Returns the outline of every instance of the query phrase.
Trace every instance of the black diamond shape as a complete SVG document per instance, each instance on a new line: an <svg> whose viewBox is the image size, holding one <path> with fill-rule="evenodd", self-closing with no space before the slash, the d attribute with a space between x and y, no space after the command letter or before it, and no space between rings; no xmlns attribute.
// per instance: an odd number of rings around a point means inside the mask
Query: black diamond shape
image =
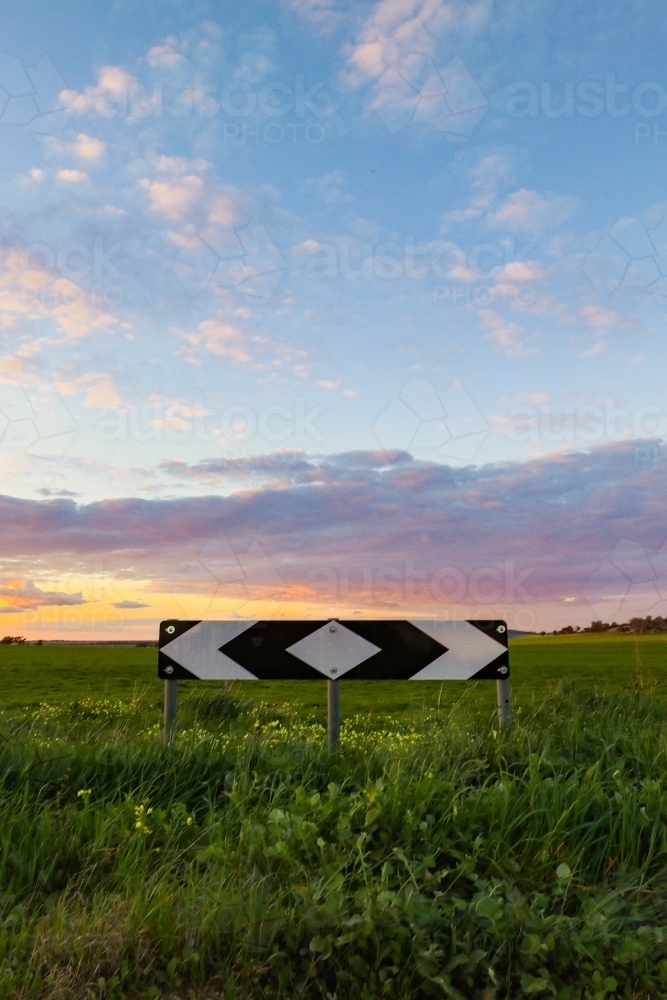
<svg viewBox="0 0 667 1000"><path fill-rule="evenodd" d="M321 672L310 666L287 651L287 648L325 625L326 621L260 621L221 647L221 651L258 678L264 680L289 679L323 679Z"/></svg>
<svg viewBox="0 0 667 1000"><path fill-rule="evenodd" d="M406 620L365 621L361 620L344 620L340 623L368 641L380 647L379 652L345 674L345 679L376 680L406 680L410 678L447 651L446 647Z"/></svg>

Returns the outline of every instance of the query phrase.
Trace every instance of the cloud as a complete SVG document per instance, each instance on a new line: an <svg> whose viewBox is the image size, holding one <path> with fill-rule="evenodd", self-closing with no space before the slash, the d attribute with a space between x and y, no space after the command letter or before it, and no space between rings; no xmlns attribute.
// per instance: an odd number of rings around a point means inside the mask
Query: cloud
<svg viewBox="0 0 667 1000"><path fill-rule="evenodd" d="M350 193L345 191L345 185L346 181L344 172L340 169L336 169L316 179L309 179L305 182L309 188L315 192L318 198L328 205L353 201L353 197Z"/></svg>
<svg viewBox="0 0 667 1000"><path fill-rule="evenodd" d="M203 181L201 177L190 174L176 181L154 181L144 178L139 181L140 187L148 193L151 209L169 219L176 221L181 221L187 216L193 203L203 192Z"/></svg>
<svg viewBox="0 0 667 1000"><path fill-rule="evenodd" d="M524 232L536 235L560 225L573 214L577 206L577 200L570 196L557 196L549 194L544 195L532 190L522 189L509 195L507 199L487 216L488 221L493 227L504 228L513 232Z"/></svg>
<svg viewBox="0 0 667 1000"><path fill-rule="evenodd" d="M589 303L581 308L580 315L592 330L596 339L594 343L581 353L582 358L596 357L606 352L608 345L604 338L611 332L626 331L639 328L637 321L614 310L597 303Z"/></svg>
<svg viewBox="0 0 667 1000"><path fill-rule="evenodd" d="M167 36L160 45L153 46L149 51L147 57L148 64L154 68L172 69L180 65L185 60L183 54L177 51L178 40L173 36Z"/></svg>
<svg viewBox="0 0 667 1000"><path fill-rule="evenodd" d="M64 106L79 115L94 113L104 118L113 118L118 112L119 107L127 106L128 99L131 95L136 98L140 89L136 78L120 67L108 65L99 70L97 85L87 87L84 91L64 90L60 96Z"/></svg>
<svg viewBox="0 0 667 1000"><path fill-rule="evenodd" d="M453 225L478 219L484 216L497 201L497 191L499 184L508 182L514 171L512 158L507 150L499 150L482 156L478 163L470 170L470 182L473 192L470 202L464 207L450 210L442 214L442 230L447 233Z"/></svg>
<svg viewBox="0 0 667 1000"><path fill-rule="evenodd" d="M293 346L287 342L273 339L264 335L246 333L241 327L229 320L229 316L237 317L246 322L248 317L244 310L228 308L219 310L214 317L201 321L194 330L186 331L176 328L171 329L172 333L183 339L184 345L177 354L192 364L201 365L206 354L226 359L237 364L250 365L254 368L265 369L269 368L275 378L286 363L293 363L292 373L300 377L308 377L308 371L298 360L307 357L305 350Z"/></svg>
<svg viewBox="0 0 667 1000"><path fill-rule="evenodd" d="M584 358L596 357L606 352L607 348L607 344L603 341L597 341L588 349L582 352L581 357Z"/></svg>
<svg viewBox="0 0 667 1000"><path fill-rule="evenodd" d="M193 465L174 460L165 461L160 465L160 470L170 476L183 480L190 480L212 485L234 480L240 480L257 483L273 481L293 481L295 476L306 476L313 471L313 465L301 450L283 449L264 455L260 455L250 458L220 459L209 459Z"/></svg>
<svg viewBox="0 0 667 1000"><path fill-rule="evenodd" d="M344 76L345 82L350 86L356 87L370 80L377 80L404 57L416 52L425 55L433 55L436 38L452 25L455 14L455 6L439 0L404 0L400 4L393 0L381 0L374 7L354 43L346 47L348 66Z"/></svg>
<svg viewBox="0 0 667 1000"><path fill-rule="evenodd" d="M335 30L342 22L345 16L341 10L336 8L336 0L282 0L283 6L296 14L312 26L319 34L328 34Z"/></svg>
<svg viewBox="0 0 667 1000"><path fill-rule="evenodd" d="M184 157L178 156L159 155L150 158L157 172L171 175L175 177L184 176L192 172L193 170L199 173L203 173L209 169L211 165L208 161L202 158L189 159Z"/></svg>
<svg viewBox="0 0 667 1000"><path fill-rule="evenodd" d="M54 295L61 304L51 308L50 313L56 321L60 330L70 339L78 339L98 331L109 331L118 324L117 318L112 314L100 308L91 296L84 296L81 289L74 283L66 279L58 279L53 283Z"/></svg>
<svg viewBox="0 0 667 1000"><path fill-rule="evenodd" d="M219 318L215 318L202 321L193 332L185 333L178 331L185 339L188 345L185 356L192 358L205 351L218 357L226 358L240 364L245 364L252 361L252 355L249 349L248 339L239 328Z"/></svg>
<svg viewBox="0 0 667 1000"><path fill-rule="evenodd" d="M95 408L116 407L122 405L122 401L113 378L110 374L92 372L77 378L70 382L65 382L60 379L56 379L56 385L59 392L64 395L69 396L80 390L85 390L83 406L87 408Z"/></svg>
<svg viewBox="0 0 667 1000"><path fill-rule="evenodd" d="M517 324L503 317L494 310L487 308L478 309L478 314L483 324L489 331L485 338L492 341L501 352L509 355L520 356L526 356L537 353L535 348L527 346L521 339L522 328Z"/></svg>
<svg viewBox="0 0 667 1000"><path fill-rule="evenodd" d="M113 607L123 610L132 610L150 607L151 605L142 602L129 600L123 600L112 604Z"/></svg>
<svg viewBox="0 0 667 1000"><path fill-rule="evenodd" d="M63 169L58 171L57 176L58 179L66 183L73 184L81 184L87 182L89 179L87 173L74 169Z"/></svg>
<svg viewBox="0 0 667 1000"><path fill-rule="evenodd" d="M58 270L49 270L41 266L39 253L27 260L17 249L6 252L0 272L0 326L9 329L16 328L21 320L21 331L29 330L29 322L38 322L42 331L44 319L51 318L60 333L71 339L77 339L99 331L107 332L119 325L128 330L127 324L120 324L117 318L102 306L100 295L86 290L70 279L58 276ZM53 343L52 337L37 337L31 332L18 352L21 358L39 353L46 343Z"/></svg>
<svg viewBox="0 0 667 1000"><path fill-rule="evenodd" d="M138 184L139 189L147 194L150 210L173 222L189 221L194 206L206 198L212 203L209 209L215 219L223 216L227 217L233 213L231 196L226 192L213 194L207 188L204 177L211 169L210 162L202 158L189 159L181 156L151 155L148 159L153 176L145 176L139 179ZM180 236L180 241L187 243L193 232L189 231L186 237Z"/></svg>
<svg viewBox="0 0 667 1000"><path fill-rule="evenodd" d="M104 154L106 148L105 143L100 140L80 132L73 145L73 151L75 155L82 159L93 161L99 160Z"/></svg>
<svg viewBox="0 0 667 1000"><path fill-rule="evenodd" d="M13 613L30 610L40 607L71 606L78 606L86 603L81 593L69 594L40 590L31 580L7 580L0 584L0 613Z"/></svg>
<svg viewBox="0 0 667 1000"><path fill-rule="evenodd" d="M588 325L597 331L606 330L610 328L625 328L629 325L627 319L615 311L596 303L586 305L582 309L582 314Z"/></svg>
<svg viewBox="0 0 667 1000"><path fill-rule="evenodd" d="M547 271L543 264L536 261L513 261L491 272L494 278L498 282L506 281L519 282L519 283L543 280L547 275Z"/></svg>
<svg viewBox="0 0 667 1000"><path fill-rule="evenodd" d="M168 473L177 481L206 481L206 476L245 475L253 488L227 494L153 500L132 497L80 505L65 499L36 501L0 496L3 558L17 564L62 567L74 573L97 558L124 580L151 581L150 591L174 588L187 560L197 560L206 547L231 539L238 551L247 551L258 540L282 579L284 598L317 596L319 581L334 573L337 580L370 566L374 581L382 568L395 573L401 587L409 576L415 592L399 599L424 612L437 604L431 584L452 569L468 579L476 570L502 574L503 601L507 598L509 563L513 580L528 572L524 588L536 604L582 593L587 580L620 539L628 538L654 553L666 542L667 452L664 442L654 442L659 458L648 469L636 462L636 442L622 442L583 453L559 454L527 461L457 469L413 459L404 452L351 452L312 459L297 451L237 460L217 460L191 465L171 462ZM386 587L370 594L359 585L359 595L345 599L360 606L388 599ZM29 590L4 584L8 599ZM33 599L62 599L62 595L32 593Z"/></svg>
<svg viewBox="0 0 667 1000"><path fill-rule="evenodd" d="M46 487L43 487L35 491L44 497L73 497L80 496L80 494L66 489L58 489Z"/></svg>
<svg viewBox="0 0 667 1000"><path fill-rule="evenodd" d="M365 110L376 114L393 135L410 123L434 126L445 132L449 140L457 143L467 140L489 107L485 96L459 55L451 56L456 38L477 30L486 19L490 6L490 0L467 4L452 0L379 0L353 40L342 49L347 62L340 75L341 85L354 89L369 85L371 89ZM450 52L446 67L439 64L440 57L446 49Z"/></svg>
<svg viewBox="0 0 667 1000"><path fill-rule="evenodd" d="M106 143L99 139L82 132L72 141L50 137L48 145L48 161L55 157L62 158L73 158L91 163L95 163L103 159L106 149ZM63 169L56 174L59 179L73 183L81 182L88 179L87 175L77 170L67 170ZM40 182L45 179L46 173L42 170L37 171L33 170L31 174L32 179Z"/></svg>
<svg viewBox="0 0 667 1000"><path fill-rule="evenodd" d="M157 396L152 396L155 417L149 422L151 427L161 431L192 432L193 422L210 414L209 410L204 405L192 406L178 400L161 399ZM220 435L221 431L211 429L212 438Z"/></svg>

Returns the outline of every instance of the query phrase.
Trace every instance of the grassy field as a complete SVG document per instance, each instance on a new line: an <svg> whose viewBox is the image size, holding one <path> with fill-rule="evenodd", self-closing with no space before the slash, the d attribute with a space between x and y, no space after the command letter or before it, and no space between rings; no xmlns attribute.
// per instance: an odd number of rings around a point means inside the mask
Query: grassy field
<svg viewBox="0 0 667 1000"><path fill-rule="evenodd" d="M99 647L0 647L0 829L0 1000L297 1000L421 1000L424 996L469 1000L514 1000L532 996L562 1000L636 1000L667 997L667 703L663 697L667 647L662 637L528 637L512 642L514 725L498 732L493 713L494 685L341 684L344 723L340 749L331 757L324 750L324 684L184 685L176 737L168 748L161 741L155 650Z"/></svg>
<svg viewBox="0 0 667 1000"><path fill-rule="evenodd" d="M88 697L129 698L135 696L156 704L163 687L156 675L157 651L153 648L73 646L6 646L0 646L0 706L20 706L42 702L59 703ZM510 640L513 700L518 703L545 696L557 681L568 679L599 690L633 690L636 686L660 696L667 695L667 637L623 635L590 636L531 636ZM342 682L341 687L342 714L369 713L416 717L426 708L468 701L491 708L496 694L493 684L414 682ZM300 705L306 710L323 711L326 704L326 684L319 682L252 683L235 685L236 696L254 701ZM182 699L219 685L211 682L204 684L180 683Z"/></svg>

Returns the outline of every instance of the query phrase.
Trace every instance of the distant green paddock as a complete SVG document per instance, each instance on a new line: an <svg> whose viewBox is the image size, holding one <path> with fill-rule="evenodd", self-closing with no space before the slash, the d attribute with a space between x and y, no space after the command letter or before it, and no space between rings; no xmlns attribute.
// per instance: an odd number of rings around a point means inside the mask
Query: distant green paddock
<svg viewBox="0 0 667 1000"><path fill-rule="evenodd" d="M136 697L157 707L163 688L156 674L157 649L149 648L90 646L6 646L0 646L0 705L6 708L46 702L52 703L102 697L128 699ZM512 697L515 704L546 697L559 680L571 680L586 688L599 690L636 689L667 698L667 637L658 635L531 636L510 640ZM493 707L496 686L489 682L341 682L342 715L377 713L401 717L418 716L422 710L438 705L444 707L460 700L483 711ZM264 702L290 703L319 716L326 703L326 685L322 682L257 682L233 684L238 696ZM181 699L215 686L216 682L199 683L180 682Z"/></svg>

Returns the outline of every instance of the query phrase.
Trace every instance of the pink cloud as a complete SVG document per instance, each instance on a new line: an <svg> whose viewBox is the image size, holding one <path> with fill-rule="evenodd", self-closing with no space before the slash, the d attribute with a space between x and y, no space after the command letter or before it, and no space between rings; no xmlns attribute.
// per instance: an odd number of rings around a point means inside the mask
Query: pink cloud
<svg viewBox="0 0 667 1000"><path fill-rule="evenodd" d="M491 225L508 229L513 232L525 232L537 234L560 225L573 214L578 204L574 197L562 195L542 194L533 190L521 189L509 195L506 201L492 211L488 218Z"/></svg>
<svg viewBox="0 0 667 1000"><path fill-rule="evenodd" d="M0 614L8 614L20 611L29 611L43 607L67 607L76 606L87 603L83 598L81 592L73 594L42 590L29 580L7 580L0 584Z"/></svg>
<svg viewBox="0 0 667 1000"><path fill-rule="evenodd" d="M259 544L271 570L265 586L282 600L328 601L368 611L408 610L470 616L491 606L508 614L576 598L562 607L569 613L576 605L586 620L585 586L621 540L628 539L651 555L665 544L667 473L665 445L654 442L658 461L642 467L636 450L646 442L624 442L580 453L460 469L414 460L407 453L355 452L313 459L295 451L250 459L212 460L194 465L170 463L161 469L171 480L237 488L234 493L160 500L129 498L79 505L70 500L31 501L0 497L3 558L28 571L38 565L56 572L86 573L86 567L103 561L106 571L125 581L151 581L147 589L156 593L183 587L184 566L195 565L200 576L234 589L239 578L208 565L206 553L223 545L234 565ZM239 492L238 476L246 478Z"/></svg>

